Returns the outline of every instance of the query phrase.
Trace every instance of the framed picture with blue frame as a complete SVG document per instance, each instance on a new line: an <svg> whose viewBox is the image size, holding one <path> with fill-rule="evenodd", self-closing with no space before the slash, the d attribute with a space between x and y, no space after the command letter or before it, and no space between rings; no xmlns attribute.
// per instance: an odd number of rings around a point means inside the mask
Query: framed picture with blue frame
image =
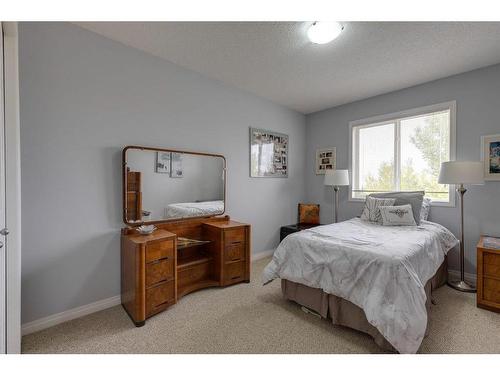
<svg viewBox="0 0 500 375"><path fill-rule="evenodd" d="M482 146L482 159L484 163L484 174L485 180L490 181L500 181L500 133L495 135L481 136Z"/></svg>

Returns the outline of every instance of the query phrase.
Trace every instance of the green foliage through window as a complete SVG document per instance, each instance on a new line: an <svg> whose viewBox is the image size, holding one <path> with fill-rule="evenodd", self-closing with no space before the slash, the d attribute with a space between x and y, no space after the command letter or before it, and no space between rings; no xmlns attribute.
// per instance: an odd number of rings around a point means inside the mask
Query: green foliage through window
<svg viewBox="0 0 500 375"><path fill-rule="evenodd" d="M360 148L366 147L370 148L370 142L378 142L384 145L386 149L393 148L395 152L379 151L373 146L373 155L365 151L358 151L357 160L359 164L354 166L354 171L357 175L354 180L353 197L361 198L372 192L422 190L426 191L426 196L435 201L449 201L449 189L447 185L438 184L438 179L441 163L450 159L450 111L446 110L414 117L395 120L392 123L357 129L354 134L360 144ZM373 134L377 127L386 132L385 137L374 138ZM387 137L387 126L392 126L395 135L393 139ZM395 159L401 161L395 167Z"/></svg>

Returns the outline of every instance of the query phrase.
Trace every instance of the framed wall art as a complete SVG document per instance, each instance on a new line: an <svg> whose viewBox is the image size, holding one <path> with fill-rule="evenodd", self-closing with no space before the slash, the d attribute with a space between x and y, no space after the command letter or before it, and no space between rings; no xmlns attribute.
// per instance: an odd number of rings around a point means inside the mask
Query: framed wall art
<svg viewBox="0 0 500 375"><path fill-rule="evenodd" d="M318 149L316 152L316 175L326 174L326 170L331 170L336 169L336 147L330 147L332 148Z"/></svg>
<svg viewBox="0 0 500 375"><path fill-rule="evenodd" d="M181 153L173 152L171 154L171 168L170 177L173 178L182 178L183 176L182 155Z"/></svg>
<svg viewBox="0 0 500 375"><path fill-rule="evenodd" d="M171 152L156 152L156 156L155 171L157 173L161 173L170 174L171 162Z"/></svg>
<svg viewBox="0 0 500 375"><path fill-rule="evenodd" d="M275 132L268 130L254 128L250 128L250 177L280 177L284 178L288 177L288 150L289 146L288 139L288 135Z"/></svg>
<svg viewBox="0 0 500 375"><path fill-rule="evenodd" d="M484 165L484 176L485 180L490 181L500 181L500 133L495 135L481 136L482 150L482 158Z"/></svg>

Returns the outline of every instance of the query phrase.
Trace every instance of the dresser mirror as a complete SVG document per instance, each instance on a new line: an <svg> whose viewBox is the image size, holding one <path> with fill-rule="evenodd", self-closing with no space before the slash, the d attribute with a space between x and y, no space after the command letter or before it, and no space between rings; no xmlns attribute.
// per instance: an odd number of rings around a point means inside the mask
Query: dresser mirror
<svg viewBox="0 0 500 375"><path fill-rule="evenodd" d="M198 217L207 217L221 215L225 212L225 158L221 155L136 146L126 146L123 151L123 219L126 224L138 225L145 223L154 223Z"/></svg>

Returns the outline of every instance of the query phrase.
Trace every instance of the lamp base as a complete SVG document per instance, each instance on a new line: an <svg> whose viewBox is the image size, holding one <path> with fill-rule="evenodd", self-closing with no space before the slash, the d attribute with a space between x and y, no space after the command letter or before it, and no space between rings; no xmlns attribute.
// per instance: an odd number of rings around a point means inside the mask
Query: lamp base
<svg viewBox="0 0 500 375"><path fill-rule="evenodd" d="M448 281L447 284L451 287L455 289L463 292L474 293L477 291L476 287L470 285L464 281L459 280L456 280L452 281Z"/></svg>

